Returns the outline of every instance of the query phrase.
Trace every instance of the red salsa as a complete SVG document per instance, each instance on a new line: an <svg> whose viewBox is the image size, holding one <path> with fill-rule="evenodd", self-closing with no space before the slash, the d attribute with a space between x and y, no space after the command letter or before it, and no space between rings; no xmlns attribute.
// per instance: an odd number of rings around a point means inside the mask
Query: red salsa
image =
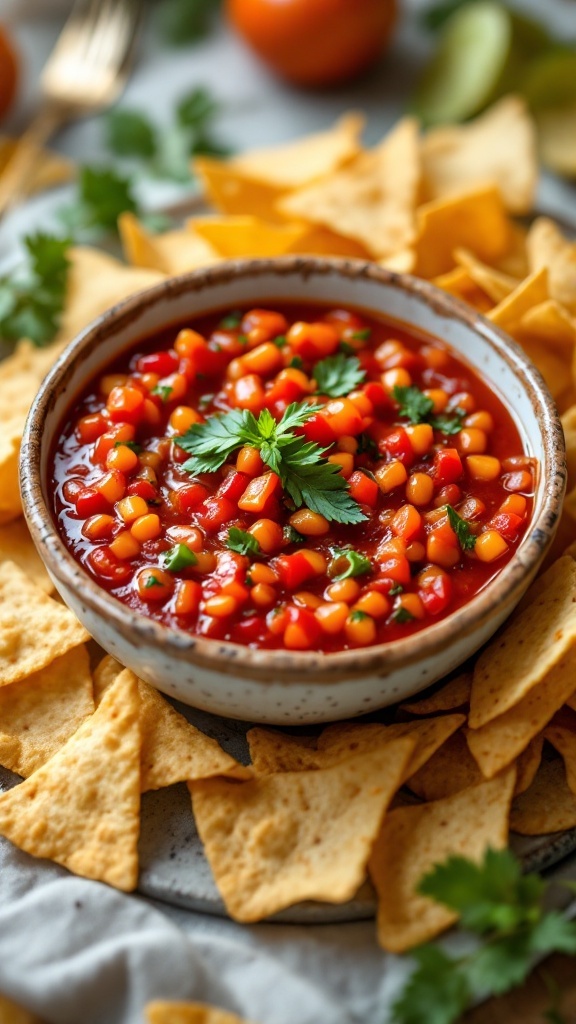
<svg viewBox="0 0 576 1024"><path fill-rule="evenodd" d="M54 513L65 545L98 583L125 604L173 628L255 647L334 651L395 640L425 628L470 601L512 557L530 519L536 469L503 402L475 372L440 341L359 311L273 304L275 308L241 310L202 317L192 327L172 328L142 342L132 356L117 361L83 394L63 428L53 456Z"/></svg>

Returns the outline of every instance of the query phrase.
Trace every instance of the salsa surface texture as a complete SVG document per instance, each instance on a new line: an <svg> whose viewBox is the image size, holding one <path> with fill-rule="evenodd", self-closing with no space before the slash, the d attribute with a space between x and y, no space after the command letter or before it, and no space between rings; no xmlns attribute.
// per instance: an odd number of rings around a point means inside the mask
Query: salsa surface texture
<svg viewBox="0 0 576 1024"><path fill-rule="evenodd" d="M530 521L536 469L503 402L475 372L439 340L357 310L273 303L265 309L232 310L197 318L192 326L172 327L146 339L91 384L64 423L52 459L54 514L63 542L95 581L128 606L175 629L262 648L335 651L391 641L425 628L469 602L510 560Z"/></svg>

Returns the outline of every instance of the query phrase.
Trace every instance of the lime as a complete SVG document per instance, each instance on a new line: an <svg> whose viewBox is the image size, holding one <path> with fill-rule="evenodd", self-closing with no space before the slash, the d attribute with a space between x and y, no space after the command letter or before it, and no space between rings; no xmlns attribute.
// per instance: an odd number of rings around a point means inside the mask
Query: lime
<svg viewBox="0 0 576 1024"><path fill-rule="evenodd" d="M495 94L505 71L512 43L513 27L511 13L496 3L478 1L457 10L445 24L438 49L420 83L414 103L415 113L427 124L464 120L481 110Z"/></svg>
<svg viewBox="0 0 576 1024"><path fill-rule="evenodd" d="M549 50L528 64L521 85L521 90L530 106L535 109L560 106L576 100L576 51L565 48L558 48Z"/></svg>

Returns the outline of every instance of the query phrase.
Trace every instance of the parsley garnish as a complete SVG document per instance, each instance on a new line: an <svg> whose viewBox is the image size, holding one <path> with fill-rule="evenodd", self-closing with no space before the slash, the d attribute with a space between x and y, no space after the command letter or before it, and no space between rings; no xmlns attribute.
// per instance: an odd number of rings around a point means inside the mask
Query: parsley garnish
<svg viewBox="0 0 576 1024"><path fill-rule="evenodd" d="M350 613L349 620L353 622L357 622L365 620L370 618L369 614L359 609L355 609Z"/></svg>
<svg viewBox="0 0 576 1024"><path fill-rule="evenodd" d="M144 589L149 589L155 586L162 586L161 582L155 575L150 575L147 579L144 585Z"/></svg>
<svg viewBox="0 0 576 1024"><path fill-rule="evenodd" d="M67 255L70 240L40 232L23 238L29 261L28 271L16 271L0 278L0 337L7 341L17 341L25 336L39 346L47 345L57 332L65 300L69 262Z"/></svg>
<svg viewBox="0 0 576 1024"><path fill-rule="evenodd" d="M303 359L299 356L293 356L290 361L288 365L290 368L294 368L301 369L303 365Z"/></svg>
<svg viewBox="0 0 576 1024"><path fill-rule="evenodd" d="M142 451L142 446L134 441L130 441L121 440L113 442L115 448L123 446L128 448L137 454L140 454Z"/></svg>
<svg viewBox="0 0 576 1024"><path fill-rule="evenodd" d="M162 385L158 384L152 389L151 393L160 397L163 403L167 403L169 401L173 391L172 387L168 385Z"/></svg>
<svg viewBox="0 0 576 1024"><path fill-rule="evenodd" d="M243 315L242 311L234 310L222 318L219 322L218 327L224 330L235 330L239 328L242 321Z"/></svg>
<svg viewBox="0 0 576 1024"><path fill-rule="evenodd" d="M255 536L237 527L230 527L225 544L229 549L242 555L259 555L261 552L260 544Z"/></svg>
<svg viewBox="0 0 576 1024"><path fill-rule="evenodd" d="M205 423L192 425L185 435L174 439L177 444L192 456L181 468L190 473L215 472L238 448L248 445L258 450L264 463L279 476L284 490L297 508L304 505L328 519L343 523L358 523L364 521L366 517L349 493L347 484L337 466L324 459L324 448L293 433L316 411L316 407L307 403L291 403L278 423L268 410L264 408L257 420L249 410L235 410L226 414L212 417Z"/></svg>
<svg viewBox="0 0 576 1024"><path fill-rule="evenodd" d="M353 549L349 548L342 549L338 548L333 548L333 560L330 567L337 570L344 564L345 568L331 578L335 581L340 581L350 577L354 577L368 573L372 571L372 564L370 559Z"/></svg>
<svg viewBox="0 0 576 1024"><path fill-rule="evenodd" d="M352 340L370 340L373 331L369 328L362 328L364 329L355 330L350 336Z"/></svg>
<svg viewBox="0 0 576 1024"><path fill-rule="evenodd" d="M316 363L313 369L313 376L317 384L317 393L333 397L341 397L347 395L365 379L365 372L361 367L357 356L346 356L343 352L328 357Z"/></svg>
<svg viewBox="0 0 576 1024"><path fill-rule="evenodd" d="M476 536L472 533L468 522L458 515L454 508L447 503L446 508L449 522L456 535L462 551L468 551L473 549L476 543Z"/></svg>
<svg viewBox="0 0 576 1024"><path fill-rule="evenodd" d="M408 419L411 424L428 423L435 429L445 434L451 435L459 432L462 428L463 420L466 415L465 411L457 407L452 417L444 415L435 416L431 415L434 407L434 402L416 387L411 385L406 387L397 386L393 387L393 395L399 406L399 415Z"/></svg>
<svg viewBox="0 0 576 1024"><path fill-rule="evenodd" d="M196 565L198 560L194 552L184 544L181 543L176 545L164 554L164 567L171 572L178 572L192 566Z"/></svg>
<svg viewBox="0 0 576 1024"><path fill-rule="evenodd" d="M568 920L557 910L544 911L544 895L551 885L534 873L523 876L520 864L509 851L488 849L481 864L477 864L461 856L452 856L424 876L418 888L421 893L457 912L463 927L479 936L482 942L470 953L454 959L436 945L426 944L411 952L418 966L392 1009L392 1024L453 1024L478 996L500 995L523 983L533 966L535 956L558 952L576 955L576 923Z"/></svg>
<svg viewBox="0 0 576 1024"><path fill-rule="evenodd" d="M106 120L106 142L109 149L118 156L148 159L154 157L157 151L157 142L156 129L145 115L139 111L121 108L111 111Z"/></svg>
<svg viewBox="0 0 576 1024"><path fill-rule="evenodd" d="M414 620L414 616L408 609L401 605L391 614L394 621L400 624L407 623Z"/></svg>
<svg viewBox="0 0 576 1024"><path fill-rule="evenodd" d="M283 538L286 544L302 544L306 542L307 538L292 526L289 524L283 527Z"/></svg>
<svg viewBox="0 0 576 1024"><path fill-rule="evenodd" d="M206 36L211 29L220 6L220 0L164 0L158 8L158 14L161 33L167 42L177 47L185 46L192 42L197 42Z"/></svg>
<svg viewBox="0 0 576 1024"><path fill-rule="evenodd" d="M272 343L277 347L281 349L286 346L287 340L285 335L278 335L272 339Z"/></svg>
<svg viewBox="0 0 576 1024"><path fill-rule="evenodd" d="M403 593L404 589L402 585L397 582L389 591L389 596L395 596Z"/></svg>
<svg viewBox="0 0 576 1024"><path fill-rule="evenodd" d="M131 179L108 167L85 166L81 168L78 183L78 200L61 212L66 222L74 231L97 228L107 231L116 231L118 218L125 211L140 215L139 205L133 193Z"/></svg>

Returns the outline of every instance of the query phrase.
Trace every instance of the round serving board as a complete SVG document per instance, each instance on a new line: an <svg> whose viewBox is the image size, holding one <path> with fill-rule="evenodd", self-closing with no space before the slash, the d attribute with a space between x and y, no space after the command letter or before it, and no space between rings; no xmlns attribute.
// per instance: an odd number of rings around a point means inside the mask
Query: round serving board
<svg viewBox="0 0 576 1024"><path fill-rule="evenodd" d="M139 893L181 908L226 917L226 909L216 887L195 826L189 793L184 783L143 795L139 851L140 859ZM274 916L273 920L287 923L310 924L347 922L370 918L376 914L376 896L370 884L365 883L352 901L338 905L315 902L300 903ZM511 848L521 859L526 871L543 870L557 863L576 849L576 828L569 831L536 837L511 836ZM214 716L170 700L176 710L200 730L218 741L224 749L237 759L245 763L249 762L246 734L251 724ZM19 781L19 777L0 767L0 792L9 789ZM379 715L370 715L370 721L378 720Z"/></svg>

